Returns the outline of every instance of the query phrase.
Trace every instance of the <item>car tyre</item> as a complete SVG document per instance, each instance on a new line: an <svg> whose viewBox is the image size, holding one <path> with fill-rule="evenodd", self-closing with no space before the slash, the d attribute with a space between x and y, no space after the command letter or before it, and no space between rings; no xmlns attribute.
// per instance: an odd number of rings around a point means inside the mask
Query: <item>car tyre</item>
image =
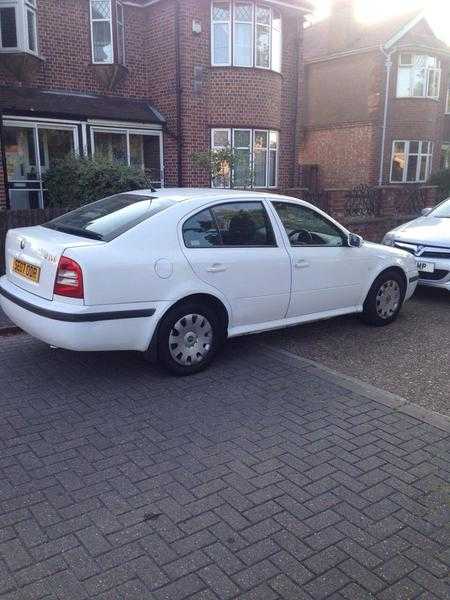
<svg viewBox="0 0 450 600"><path fill-rule="evenodd" d="M185 376L197 373L209 366L223 343L225 336L225 329L216 311L210 306L197 303L186 303L174 307L164 317L160 325L157 342L158 360L165 369L178 376Z"/></svg>
<svg viewBox="0 0 450 600"><path fill-rule="evenodd" d="M397 318L403 303L405 292L405 284L401 275L396 271L386 271L378 276L375 280L370 289L363 306L362 319L365 323L374 326L384 326L390 324Z"/></svg>

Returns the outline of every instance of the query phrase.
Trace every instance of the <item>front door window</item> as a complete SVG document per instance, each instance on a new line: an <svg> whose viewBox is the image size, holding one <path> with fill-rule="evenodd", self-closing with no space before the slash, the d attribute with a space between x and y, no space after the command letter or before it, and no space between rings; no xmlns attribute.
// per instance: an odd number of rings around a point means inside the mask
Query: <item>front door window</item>
<svg viewBox="0 0 450 600"><path fill-rule="evenodd" d="M53 160L61 158L77 151L76 127L72 126L43 125L7 122L4 126L4 138L6 165L11 209L20 209L39 208L44 206L44 200L45 190L42 183L42 176L51 164Z"/></svg>

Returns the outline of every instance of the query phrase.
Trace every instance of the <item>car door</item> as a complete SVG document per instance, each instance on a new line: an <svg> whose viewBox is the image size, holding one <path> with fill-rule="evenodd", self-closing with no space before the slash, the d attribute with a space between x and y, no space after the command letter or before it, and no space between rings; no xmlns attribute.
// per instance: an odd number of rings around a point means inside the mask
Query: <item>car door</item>
<svg viewBox="0 0 450 600"><path fill-rule="evenodd" d="M280 231L274 229L264 202L245 199L239 200L215 203L188 217L182 224L182 243L183 251L194 271L200 279L222 292L232 308L231 327L243 327L284 319L289 303L291 270L290 259L282 239Z"/></svg>
<svg viewBox="0 0 450 600"><path fill-rule="evenodd" d="M272 205L282 225L286 235L285 241L291 258L292 278L292 293L287 318L318 314L330 311L343 312L360 304L363 291L370 267L366 253L362 249L348 246L346 233L321 213L305 205L283 201L273 201Z"/></svg>

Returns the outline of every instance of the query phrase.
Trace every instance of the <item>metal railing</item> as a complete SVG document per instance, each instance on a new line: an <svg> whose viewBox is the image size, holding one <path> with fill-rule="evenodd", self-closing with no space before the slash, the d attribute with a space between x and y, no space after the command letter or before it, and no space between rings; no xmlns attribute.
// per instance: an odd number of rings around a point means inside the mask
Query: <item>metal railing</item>
<svg viewBox="0 0 450 600"><path fill-rule="evenodd" d="M360 184L345 193L345 203L344 210L345 216L352 217L358 217L377 216L380 214L381 188L371 187L365 184Z"/></svg>

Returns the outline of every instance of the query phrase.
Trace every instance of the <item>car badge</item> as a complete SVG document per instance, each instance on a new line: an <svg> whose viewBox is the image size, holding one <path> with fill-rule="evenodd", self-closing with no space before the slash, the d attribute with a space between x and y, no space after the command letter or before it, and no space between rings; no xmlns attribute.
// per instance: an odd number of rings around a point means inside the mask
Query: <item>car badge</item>
<svg viewBox="0 0 450 600"><path fill-rule="evenodd" d="M415 254L418 255L422 252L422 251L424 247L423 245L419 245L416 247Z"/></svg>
<svg viewBox="0 0 450 600"><path fill-rule="evenodd" d="M24 249L26 244L25 242L26 241L22 239L20 243L20 248L23 250Z"/></svg>

